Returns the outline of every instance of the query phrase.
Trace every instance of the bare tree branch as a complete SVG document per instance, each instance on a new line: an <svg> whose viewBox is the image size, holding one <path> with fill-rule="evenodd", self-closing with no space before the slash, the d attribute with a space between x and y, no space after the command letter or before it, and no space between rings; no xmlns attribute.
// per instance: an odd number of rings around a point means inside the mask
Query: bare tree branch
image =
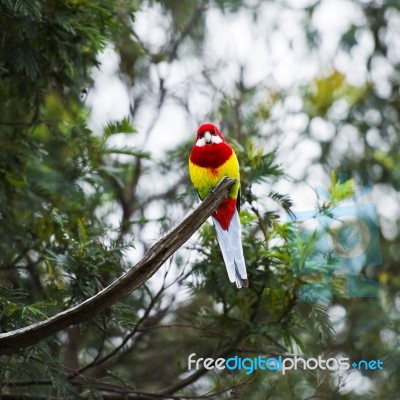
<svg viewBox="0 0 400 400"><path fill-rule="evenodd" d="M22 348L35 344L61 330L73 325L86 321L106 308L125 297L148 280L174 252L180 248L215 210L226 197L228 191L236 180L225 177L221 181L209 195L196 209L168 234L151 247L142 260L110 285L92 297L77 305L43 321L11 332L0 334L0 354L10 354Z"/></svg>
<svg viewBox="0 0 400 400"><path fill-rule="evenodd" d="M190 19L181 31L179 35L176 39L171 41L170 46L167 53L169 61L175 60L179 48L181 44L184 40L189 34L193 28L200 15L204 10L208 4L208 0L202 0L196 7Z"/></svg>

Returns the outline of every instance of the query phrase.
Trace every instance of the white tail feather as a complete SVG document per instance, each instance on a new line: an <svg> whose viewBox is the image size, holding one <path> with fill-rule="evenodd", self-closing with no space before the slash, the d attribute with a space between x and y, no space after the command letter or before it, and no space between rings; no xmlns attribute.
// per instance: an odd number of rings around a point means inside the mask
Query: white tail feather
<svg viewBox="0 0 400 400"><path fill-rule="evenodd" d="M228 230L224 230L216 219L212 218L216 229L217 237L221 250L229 278L231 282L236 282L237 287L240 288L244 285L247 286L247 275L244 258L241 240L241 227L238 213L235 209L235 212L230 223Z"/></svg>

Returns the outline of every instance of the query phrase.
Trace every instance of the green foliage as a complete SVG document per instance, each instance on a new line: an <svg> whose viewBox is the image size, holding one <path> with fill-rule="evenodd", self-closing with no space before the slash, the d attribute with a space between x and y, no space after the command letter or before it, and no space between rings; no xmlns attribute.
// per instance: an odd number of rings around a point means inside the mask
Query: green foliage
<svg viewBox="0 0 400 400"><path fill-rule="evenodd" d="M305 97L305 109L308 114L312 116L318 116L325 117L335 102L339 100L346 100L350 107L362 100L368 93L372 89L369 83L359 87L351 85L346 82L346 76L337 70L333 70L329 75L316 78L311 87L312 88L307 87L308 92Z"/></svg>
<svg viewBox="0 0 400 400"><path fill-rule="evenodd" d="M97 64L95 57L115 32L123 28L123 24L117 16L123 9L128 16L132 16L133 6L128 6L129 2L122 2L116 7L116 3L104 1L93 3L82 1L48 1L28 0L8 1L2 0L0 4L1 26L0 36L2 44L0 56L2 75L2 80L18 76L21 87L28 84L31 89L35 86L44 87L48 84L75 86L74 81L87 79L87 69Z"/></svg>
<svg viewBox="0 0 400 400"><path fill-rule="evenodd" d="M355 180L353 179L346 180L345 182L342 182L337 179L336 173L334 170L331 174L331 181L329 189L329 194L331 199L337 202L342 201L354 195L355 193L354 184L355 186Z"/></svg>
<svg viewBox="0 0 400 400"><path fill-rule="evenodd" d="M248 144L248 150L246 156L247 157L246 161L248 161L241 170L241 174L243 175L243 180L250 185L254 183L260 183L268 179L281 176L283 175L282 169L277 165L273 163L276 157L276 151L267 154L263 154L262 149L255 150L254 145L251 141Z"/></svg>
<svg viewBox="0 0 400 400"><path fill-rule="evenodd" d="M123 9L126 17L132 16L132 7L120 2L117 8L113 2L62 1L58 2L34 1L1 1L0 6L1 72L0 107L0 199L2 203L0 231L2 239L0 246L0 331L7 332L40 321L67 307L81 302L99 291L118 277L124 271L123 252L131 246L118 239L118 232L104 219L104 208L119 196L109 175L103 173L105 167L112 162L121 180L126 179L128 163L123 164L114 159L117 154L127 155L131 162L149 155L131 148L109 146L107 139L111 134L135 132L127 118L109 124L101 135L96 134L87 127L88 112L79 101L79 88L88 77L88 70L97 65L96 55L128 21L117 16ZM46 377L52 384L43 392L38 386L33 392L39 395L45 393L68 397L77 395L77 389L69 382L63 341L52 339L47 344L42 343L20 354L2 358L3 383L12 380L35 380ZM95 337L104 315L86 328L89 337Z"/></svg>
<svg viewBox="0 0 400 400"><path fill-rule="evenodd" d="M339 203L353 196L356 192L354 187L355 183L355 179L349 179L343 182L338 179L335 171L331 172L331 177L330 186L328 192L329 198L322 205L318 207L318 213L322 215L331 216L331 210L339 205Z"/></svg>
<svg viewBox="0 0 400 400"><path fill-rule="evenodd" d="M130 124L129 119L127 116L120 121L108 123L104 130L104 137L105 139L112 135L114 135L120 133L131 133L135 132L135 131L134 127Z"/></svg>

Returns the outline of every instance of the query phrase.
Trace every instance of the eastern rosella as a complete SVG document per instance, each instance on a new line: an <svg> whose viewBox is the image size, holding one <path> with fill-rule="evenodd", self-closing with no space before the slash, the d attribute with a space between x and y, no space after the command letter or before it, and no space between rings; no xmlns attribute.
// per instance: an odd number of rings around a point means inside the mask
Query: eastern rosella
<svg viewBox="0 0 400 400"><path fill-rule="evenodd" d="M224 176L237 179L232 187L227 198L211 216L216 230L217 237L230 281L235 282L239 289L243 286L248 287L248 282L241 240L241 226L238 212L240 207L240 185L239 164L234 150L226 143L217 126L211 123L205 123L198 127L196 141L189 158L189 171L191 180L198 192L200 199L204 199Z"/></svg>

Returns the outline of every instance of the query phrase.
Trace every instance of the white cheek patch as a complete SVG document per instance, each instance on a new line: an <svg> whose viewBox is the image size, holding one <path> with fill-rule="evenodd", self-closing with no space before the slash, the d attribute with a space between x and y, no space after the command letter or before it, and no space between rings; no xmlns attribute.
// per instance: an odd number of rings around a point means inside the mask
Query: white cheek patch
<svg viewBox="0 0 400 400"><path fill-rule="evenodd" d="M201 147L205 146L206 143L204 138L201 138L196 141L196 146Z"/></svg>
<svg viewBox="0 0 400 400"><path fill-rule="evenodd" d="M213 135L211 141L212 139L212 143L217 144L219 144L223 142L223 141L219 136L215 135Z"/></svg>
<svg viewBox="0 0 400 400"><path fill-rule="evenodd" d="M211 135L211 143L214 144L219 144L223 142L223 141L220 136L215 135ZM196 141L196 146L201 147L205 146L207 144L206 139L205 137L201 138Z"/></svg>

